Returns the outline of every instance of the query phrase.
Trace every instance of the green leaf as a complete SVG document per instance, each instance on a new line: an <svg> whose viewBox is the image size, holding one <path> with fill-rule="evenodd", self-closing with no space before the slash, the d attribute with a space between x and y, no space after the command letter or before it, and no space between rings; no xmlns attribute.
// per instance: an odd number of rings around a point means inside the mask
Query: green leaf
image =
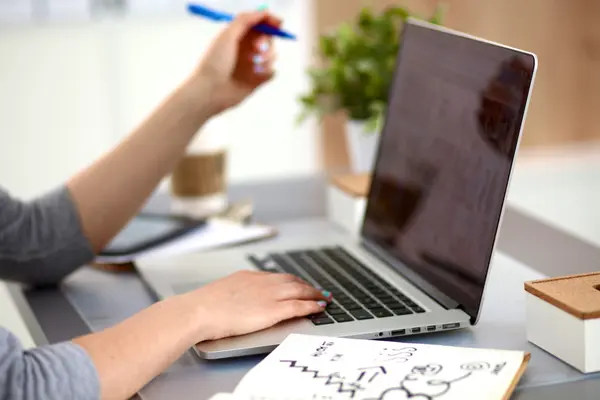
<svg viewBox="0 0 600 400"><path fill-rule="evenodd" d="M402 7L389 7L384 11L384 15L389 16L395 17L399 17L403 21L408 19L409 18L411 14L410 13L406 8Z"/></svg>
<svg viewBox="0 0 600 400"><path fill-rule="evenodd" d="M353 28L350 24L344 23L346 24L341 24L338 30L336 38L338 42L347 42L347 43L352 41L354 34Z"/></svg>
<svg viewBox="0 0 600 400"><path fill-rule="evenodd" d="M361 11L358 18L358 27L364 31L368 30L370 28L374 21L374 16L372 12L369 8L365 7L361 10Z"/></svg>
<svg viewBox="0 0 600 400"><path fill-rule="evenodd" d="M320 37L319 42L319 46L320 54L325 57L331 57L335 55L336 53L335 37L324 35Z"/></svg>
<svg viewBox="0 0 600 400"><path fill-rule="evenodd" d="M446 5L443 3L439 3L437 6L435 11L428 21L433 24L440 25L442 25L442 22L446 12Z"/></svg>
<svg viewBox="0 0 600 400"><path fill-rule="evenodd" d="M322 63L319 67L308 68L307 72L310 83L310 90L298 99L302 108L301 121L311 114L320 118L330 112L343 111L351 118L364 121L377 132L381 127L395 68L402 25L412 14L407 8L394 6L377 13L372 7L363 7L353 21L339 25L333 33L319 37L318 50ZM438 7L428 21L440 24L446 7Z"/></svg>

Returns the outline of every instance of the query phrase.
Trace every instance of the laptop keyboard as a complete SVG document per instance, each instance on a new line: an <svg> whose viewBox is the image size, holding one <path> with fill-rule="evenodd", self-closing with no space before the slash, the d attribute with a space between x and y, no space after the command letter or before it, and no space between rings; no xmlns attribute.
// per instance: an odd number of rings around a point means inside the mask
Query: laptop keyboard
<svg viewBox="0 0 600 400"><path fill-rule="evenodd" d="M295 275L309 282L315 286L333 293L333 300L324 312L309 316L314 325L323 325L347 322L357 320L365 320L425 312L425 310L415 303L406 295L392 286L373 272L341 247L319 249L269 254L266 259L259 260L254 254L247 257L259 269L271 272L283 272Z"/></svg>

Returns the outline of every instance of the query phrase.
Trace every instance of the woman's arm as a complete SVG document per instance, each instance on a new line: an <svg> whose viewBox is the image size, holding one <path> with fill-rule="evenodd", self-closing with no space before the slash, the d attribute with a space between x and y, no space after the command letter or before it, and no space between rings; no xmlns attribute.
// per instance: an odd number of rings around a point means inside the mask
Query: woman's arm
<svg viewBox="0 0 600 400"><path fill-rule="evenodd" d="M212 102L211 83L199 76L195 76L174 91L167 100L134 132L115 149L70 180L68 186L78 208L85 233L95 251L101 250L139 209L163 177L170 172L184 152L187 145L200 128L214 113Z"/></svg>
<svg viewBox="0 0 600 400"><path fill-rule="evenodd" d="M0 330L0 398L23 399L38 398L127 399L197 342L244 334L264 329L286 319L322 312L330 295L320 292L303 281L290 275L248 271L238 273L192 292L167 299L154 305L114 327L61 344L23 351L11 336ZM101 249L135 212L160 179L173 165L195 132L211 115L240 102L271 77L270 66L272 54L264 44L269 41L250 28L268 17L263 12L241 15L217 38L200 67L146 122L114 151L70 181L67 190L60 192L59 200L34 207L10 200L6 202L9 208L16 207L16 212L11 212L4 227L0 216L0 229L0 266L3 254L14 262L28 252L18 251L19 241L14 242L11 235L12 227L40 245L34 247L36 257L47 260L46 250L55 254L68 253L75 247L90 250L86 245L63 244L54 233L39 236L41 232L64 232L68 236L81 237L78 223L70 227L60 226L68 220L79 220L95 251ZM40 230L39 221L45 221L49 225ZM57 215L54 219L40 215ZM66 209L69 218L62 216ZM257 49L263 53L257 58ZM52 244L49 249L42 244Z"/></svg>
<svg viewBox="0 0 600 400"><path fill-rule="evenodd" d="M68 184L80 212L83 228L95 251L101 250L138 210L161 179L173 168L194 135L206 121L214 115L241 102L272 77L272 64L274 57L270 38L254 31L253 26L263 21L273 24L280 24L277 20L263 12L242 14L218 36L206 53L199 67L136 131L113 151L71 180Z"/></svg>
<svg viewBox="0 0 600 400"><path fill-rule="evenodd" d="M129 397L171 364L193 345L202 341L244 334L265 328L284 320L322 311L328 299L320 292L294 276L283 274L273 274L246 271L237 273L192 292L165 300L152 306L119 325L96 334L79 338L74 341L89 353L99 374L102 399L124 399Z"/></svg>
<svg viewBox="0 0 600 400"><path fill-rule="evenodd" d="M159 182L173 167L200 126L214 113L210 83L200 75L195 75L184 83L134 132L115 149L69 181L67 186L29 203L18 201L0 190L0 278L34 284L52 284L60 280L75 269L91 260L94 254L101 250L139 209Z"/></svg>
<svg viewBox="0 0 600 400"><path fill-rule="evenodd" d="M82 231L78 211L67 188L62 187L31 202L23 202L11 197L0 188L0 279L39 285L52 284L59 281L74 270L92 259L93 252L89 243Z"/></svg>
<svg viewBox="0 0 600 400"><path fill-rule="evenodd" d="M259 330L290 318L321 312L328 299L324 294L295 277L289 275L247 271L237 273L200 289L159 302L119 324L103 331L78 338L70 342L23 351L14 336L0 329L0 399L78 399L85 400L129 398L171 364L193 345L202 341L243 334Z"/></svg>
<svg viewBox="0 0 600 400"><path fill-rule="evenodd" d="M170 172L192 138L206 121L214 115L241 102L272 77L273 51L270 46L270 39L253 31L251 27L262 21L275 24L280 23L265 13L258 12L241 15L218 36L198 67L162 104L144 123L115 149L70 180L66 186L29 204L12 198L0 190L0 278L35 284L53 284L80 266L92 260L94 254L101 250L135 214L162 178Z"/></svg>

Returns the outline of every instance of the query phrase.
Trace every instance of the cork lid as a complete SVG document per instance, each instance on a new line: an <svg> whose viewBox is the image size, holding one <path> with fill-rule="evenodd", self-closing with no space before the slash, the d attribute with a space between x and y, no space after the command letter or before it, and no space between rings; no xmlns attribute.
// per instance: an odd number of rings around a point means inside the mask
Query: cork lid
<svg viewBox="0 0 600 400"><path fill-rule="evenodd" d="M529 293L551 304L580 319L591 319L600 318L600 273L593 273L567 276L534 281L525 283L525 290Z"/></svg>
<svg viewBox="0 0 600 400"><path fill-rule="evenodd" d="M335 175L331 177L331 183L337 187L341 190L354 197L367 197L369 189L371 179L371 175L367 173L363 174L347 174Z"/></svg>

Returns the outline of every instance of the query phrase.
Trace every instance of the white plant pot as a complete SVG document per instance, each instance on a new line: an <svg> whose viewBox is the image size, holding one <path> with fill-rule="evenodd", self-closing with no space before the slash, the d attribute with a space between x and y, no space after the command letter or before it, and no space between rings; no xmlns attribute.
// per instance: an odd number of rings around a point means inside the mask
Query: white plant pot
<svg viewBox="0 0 600 400"><path fill-rule="evenodd" d="M375 132L367 132L366 130L365 123L361 121L348 121L346 128L346 134L351 165L351 169L353 173L369 173L373 170L375 155L376 154L379 141L379 134Z"/></svg>

